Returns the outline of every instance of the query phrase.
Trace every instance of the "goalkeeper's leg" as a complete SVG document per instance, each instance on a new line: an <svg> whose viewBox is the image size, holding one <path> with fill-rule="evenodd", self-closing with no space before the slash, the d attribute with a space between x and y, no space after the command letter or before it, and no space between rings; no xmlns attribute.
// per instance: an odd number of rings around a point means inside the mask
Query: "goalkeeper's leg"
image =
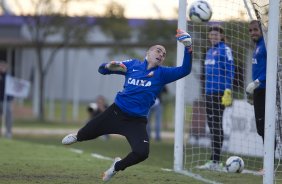
<svg viewBox="0 0 282 184"><path fill-rule="evenodd" d="M63 143L61 144L68 145L72 144L78 141L82 141L94 139L102 135L116 133L117 129L118 131L117 123L115 123L119 118L116 117L120 116L114 112L117 108L115 104L112 104L111 106L102 113L92 119L86 123L86 125L80 129L77 133L73 133L68 135L63 138L62 142Z"/></svg>
<svg viewBox="0 0 282 184"><path fill-rule="evenodd" d="M133 117L129 116L124 113L113 103L108 109L98 116L92 120L88 122L85 126L78 131L77 137L77 141L83 141L97 138L99 136L106 134L118 134L122 135L126 137L131 147L132 152L128 154L125 158L115 164L115 171L123 170L128 167L132 165L136 164L144 160L148 157L149 153L149 140L148 135L146 130L147 118L143 117Z"/></svg>
<svg viewBox="0 0 282 184"><path fill-rule="evenodd" d="M103 173L103 181L108 181L116 174L121 170L123 170L130 166L134 165L144 160L148 157L149 151L149 142L148 135L146 129L146 122L147 122L146 118L138 118L132 117L126 116L128 117L123 118L124 122L119 122L122 129L120 133L126 137L131 147L132 151L126 157L122 159L118 157L116 158L110 168Z"/></svg>
<svg viewBox="0 0 282 184"><path fill-rule="evenodd" d="M142 118L138 119L134 118L133 120L129 120L128 122L124 123L123 129L120 135L124 135L127 139L131 147L131 151L127 156L117 163L115 167L117 171L126 169L128 167L136 164L143 161L148 158L149 152L149 138L146 129L146 122L147 122L146 118Z"/></svg>
<svg viewBox="0 0 282 184"><path fill-rule="evenodd" d="M118 134L120 131L119 122L121 115L118 108L115 104L113 104L103 112L91 120L83 127L78 131L77 136L77 141L84 141L94 139L102 135L109 134Z"/></svg>
<svg viewBox="0 0 282 184"><path fill-rule="evenodd" d="M220 94L214 94L210 96L207 96L206 101L206 108L207 113L208 125L210 130L211 138L211 144L212 148L211 159L212 161L219 162L220 160L221 149L223 144L224 135L222 121L222 114L223 116L224 107L221 103L221 99L222 95Z"/></svg>
<svg viewBox="0 0 282 184"><path fill-rule="evenodd" d="M256 122L257 132L262 138L264 142L264 130L265 112L265 89L256 89L254 92L254 97L253 95L254 101L253 99L254 103L255 116Z"/></svg>

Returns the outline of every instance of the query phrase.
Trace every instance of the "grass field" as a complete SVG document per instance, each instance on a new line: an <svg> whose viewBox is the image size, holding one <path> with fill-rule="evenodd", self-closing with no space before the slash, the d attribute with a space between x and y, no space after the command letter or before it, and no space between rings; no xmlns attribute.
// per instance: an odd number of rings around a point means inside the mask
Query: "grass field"
<svg viewBox="0 0 282 184"><path fill-rule="evenodd" d="M101 179L101 173L110 166L112 162L107 160L103 160L91 157L91 153L96 151L101 154L111 157L119 155L121 156L126 154L129 148L125 142L120 139L112 140L107 142L100 140L78 144L70 147L59 146L60 138L54 138L30 137L23 141L24 138L17 137L18 140L12 140L0 139L0 145L1 149L0 154L0 184L33 184L38 183L43 184L48 183L53 184L57 183L87 184L94 184L104 183ZM170 158L172 154L171 146L164 146L159 145L157 149L161 149L162 154L141 164L129 168L124 171L117 174L109 183L122 184L137 184L141 183L146 184L160 184L201 183L186 176L166 171L161 170L162 167L171 167ZM84 152L81 154L71 151L71 147L74 148L83 149ZM96 150L98 144L100 145L99 150Z"/></svg>
<svg viewBox="0 0 282 184"><path fill-rule="evenodd" d="M74 144L70 146L65 146L61 145L61 140L64 135L33 135L15 135L12 140L7 140L0 137L0 184L39 184L50 184L59 184L63 183L72 184L89 184L93 183L97 184L102 183L101 176L102 172L107 169L111 165L112 161L95 158L90 155L96 153L108 157L113 158L117 156L124 157L130 150L127 141L123 138L113 136L107 141L100 139ZM118 173L109 183L118 184L180 184L184 183L199 184L203 182L194 179L194 178L170 171L165 171L161 168L169 169L173 169L173 148L174 150L173 140L165 140L161 142L152 142L150 146L150 157L143 162ZM196 170L195 173L205 177L207 179L221 183L230 184L244 183L251 184L257 184L262 183L262 177L248 174L231 174ZM53 130L57 128L70 128L64 124L50 123L38 123L32 122L16 122L14 127L19 128L33 129L42 128ZM71 149L78 149L83 151L83 153L76 153ZM73 128L78 127L78 125L69 125Z"/></svg>

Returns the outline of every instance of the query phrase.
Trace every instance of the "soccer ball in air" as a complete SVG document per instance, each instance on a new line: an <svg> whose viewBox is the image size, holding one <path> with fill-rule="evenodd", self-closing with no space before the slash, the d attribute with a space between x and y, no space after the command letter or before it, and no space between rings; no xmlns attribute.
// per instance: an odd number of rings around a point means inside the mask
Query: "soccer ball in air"
<svg viewBox="0 0 282 184"><path fill-rule="evenodd" d="M196 0L190 5L188 13L190 19L194 22L208 22L210 19L212 15L212 9L210 5L207 1L203 0Z"/></svg>
<svg viewBox="0 0 282 184"><path fill-rule="evenodd" d="M226 162L226 167L225 165L227 172L234 173L241 173L243 171L244 167L244 162L242 158L238 156L232 156L228 158Z"/></svg>

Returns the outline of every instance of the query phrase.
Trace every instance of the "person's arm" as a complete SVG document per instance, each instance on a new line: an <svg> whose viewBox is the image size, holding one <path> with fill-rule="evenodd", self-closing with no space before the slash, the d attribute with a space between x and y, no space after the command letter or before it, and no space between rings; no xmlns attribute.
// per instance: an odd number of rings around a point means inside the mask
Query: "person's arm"
<svg viewBox="0 0 282 184"><path fill-rule="evenodd" d="M105 63L101 64L98 70L99 72L100 73L104 75L109 74L119 74L124 75L127 71L127 67L122 62L112 61L108 63Z"/></svg>
<svg viewBox="0 0 282 184"><path fill-rule="evenodd" d="M178 67L163 67L162 70L162 79L165 85L166 84L175 81L186 76L191 72L192 64L192 39L190 35L185 31L180 29L177 29L177 33L176 35L177 41L178 41L183 44L185 48L184 51L184 55L182 65Z"/></svg>
<svg viewBox="0 0 282 184"><path fill-rule="evenodd" d="M226 89L232 89L232 85L235 73L234 61L233 58L231 49L228 47L226 47L225 52L226 59L225 68L225 81Z"/></svg>
<svg viewBox="0 0 282 184"><path fill-rule="evenodd" d="M263 37L262 40L260 44L261 49L259 49L261 53L262 56L259 58L263 61L261 61L261 66L260 64L262 71L259 76L258 79L261 83L265 84L266 80L266 73L267 54L266 46Z"/></svg>
<svg viewBox="0 0 282 184"><path fill-rule="evenodd" d="M233 58L231 49L228 47L226 47L224 51L225 51L224 56L226 57L224 58L226 62L225 63L224 69L225 75L225 88L224 93L221 100L221 104L227 107L232 105L233 98L232 97L232 85L235 73L235 70Z"/></svg>
<svg viewBox="0 0 282 184"><path fill-rule="evenodd" d="M257 80L261 83L261 82L265 82L266 80L266 73L264 73L260 76L259 76Z"/></svg>
<svg viewBox="0 0 282 184"><path fill-rule="evenodd" d="M258 78L253 81L249 83L246 89L247 96L248 95L252 95L255 89L259 87L261 83L265 83L266 79L266 63L267 53L265 47L263 48L265 49L261 49L262 55L265 57L260 57L261 61L265 63L265 65L261 65L261 67L265 67L263 68L263 72L261 72Z"/></svg>
<svg viewBox="0 0 282 184"><path fill-rule="evenodd" d="M267 56L267 52L265 46L264 46L262 50L261 48L261 50L263 57L260 58L264 64L264 65L261 66L264 67L263 70L263 72L261 72L259 77L257 78L261 83L265 83L266 81L266 70Z"/></svg>
<svg viewBox="0 0 282 184"><path fill-rule="evenodd" d="M192 67L192 48L190 47L185 47L184 52L183 62L181 66L177 67L163 67L162 70L162 76L163 82L166 84L175 81L188 75L189 74L190 74Z"/></svg>

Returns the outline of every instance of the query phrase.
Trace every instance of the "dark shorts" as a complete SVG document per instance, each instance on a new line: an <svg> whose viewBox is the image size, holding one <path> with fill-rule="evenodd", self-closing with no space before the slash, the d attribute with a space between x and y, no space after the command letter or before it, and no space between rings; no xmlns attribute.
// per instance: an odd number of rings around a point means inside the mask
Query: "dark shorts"
<svg viewBox="0 0 282 184"><path fill-rule="evenodd" d="M114 103L102 113L89 121L87 124L78 131L78 141L82 141L87 140L94 139L102 135L109 134L117 134L125 136L128 139L136 139L144 141L144 140L148 141L148 137L146 129L147 119L146 117L137 117L131 116L121 111L121 109Z"/></svg>

